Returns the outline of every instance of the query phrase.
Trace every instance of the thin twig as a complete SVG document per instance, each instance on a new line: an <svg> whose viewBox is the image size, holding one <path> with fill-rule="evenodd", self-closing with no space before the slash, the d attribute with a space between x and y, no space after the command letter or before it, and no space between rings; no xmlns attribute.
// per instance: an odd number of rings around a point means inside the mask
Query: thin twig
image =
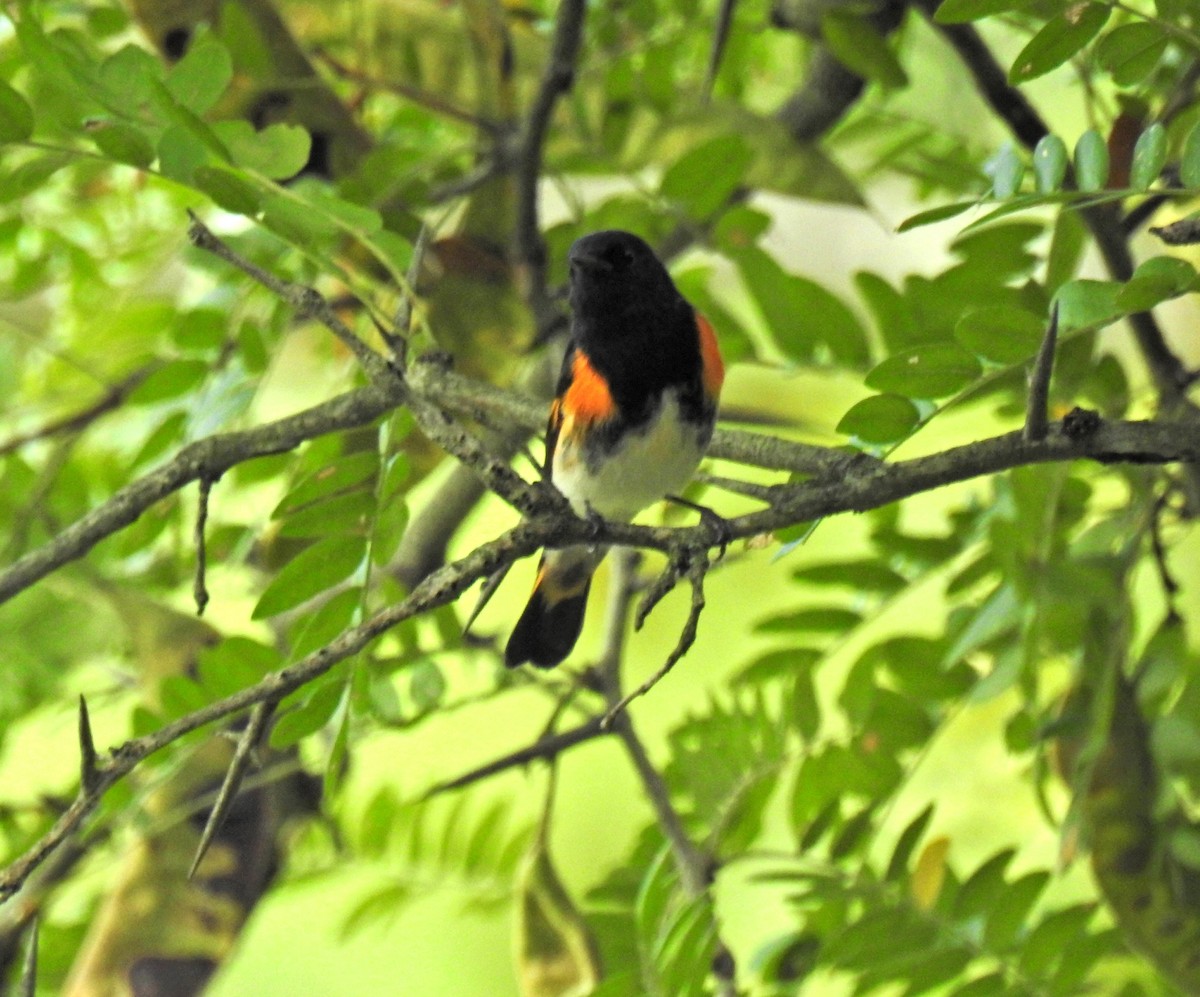
<svg viewBox="0 0 1200 997"><path fill-rule="evenodd" d="M54 419L39 427L12 437L0 443L0 457L6 456L33 442L50 438L58 435L80 431L105 414L118 408L133 390L141 384L147 377L162 365L156 361L138 368L118 382L109 387L99 399L77 412Z"/></svg>
<svg viewBox="0 0 1200 997"><path fill-rule="evenodd" d="M1163 516L1171 508L1170 501L1173 488L1169 487L1156 499L1150 521L1150 534L1153 558L1157 568L1168 607L1169 614L1174 617L1179 616L1175 605L1175 598L1180 590L1180 585L1174 576L1168 563L1167 547L1163 538Z"/></svg>
<svg viewBox="0 0 1200 997"><path fill-rule="evenodd" d="M1050 384L1053 368L1057 341L1059 305L1056 300L1052 305L1048 324L1030 375L1023 438L1028 441L1037 441L1045 438L1049 424L1048 405Z"/></svg>
<svg viewBox="0 0 1200 997"><path fill-rule="evenodd" d="M602 717L596 716L578 726L562 732L544 735L532 744L502 756L449 780L435 784L421 796L422 801L449 791L460 789L510 769L523 767L534 761L553 759L571 747L605 736L612 732L601 725Z"/></svg>
<svg viewBox="0 0 1200 997"><path fill-rule="evenodd" d="M349 65L324 50L318 50L315 54L316 58L327 65L337 76L373 89L390 92L402 97L417 105L444 117L464 123L492 135L500 135L503 129L499 123L453 104L437 95L394 79L381 79Z"/></svg>
<svg viewBox="0 0 1200 997"><path fill-rule="evenodd" d="M206 541L206 527L208 515L210 494L215 479L209 476L201 476L199 480L198 503L194 535L194 541L196 548L196 563L193 587L193 594L196 605L197 616L202 616L210 598L206 583L207 556Z"/></svg>
<svg viewBox="0 0 1200 997"><path fill-rule="evenodd" d="M193 859L187 878L192 879L215 837L220 830L240 790L243 778L250 765L277 706L278 700L267 700L257 704L252 710L248 721L238 740L234 755L227 769L220 789L210 811Z"/></svg>
<svg viewBox="0 0 1200 997"><path fill-rule="evenodd" d="M600 722L603 729L610 727L617 733L638 775L659 827L668 843L685 892L692 897L704 895L712 884L713 864L689 837L671 800L669 788L636 732L629 714L621 710L621 665L624 655L626 626L633 599L640 587L636 571L639 558L638 552L625 550L616 553L610 579L610 592L604 627L604 649L597 671L608 712ZM718 935L714 948L713 969L720 997L736 997L735 967L727 946Z"/></svg>
<svg viewBox="0 0 1200 997"><path fill-rule="evenodd" d="M527 555L546 544L548 526L522 523L492 542L486 543L451 565L433 573L404 600L387 608L296 662L266 676L257 683L168 723L158 730L128 741L112 750L100 766L93 787L82 789L52 827L0 873L0 903L12 896L64 841L72 836L97 807L105 792L128 774L146 758L193 731L262 703L279 699L324 674L337 663L357 653L381 635L406 620L452 601L477 579L494 571L499 564Z"/></svg>
<svg viewBox="0 0 1200 997"><path fill-rule="evenodd" d="M266 288L290 306L300 318L316 320L326 327L356 358L373 382L389 375L389 368L384 357L374 351L344 323L322 295L312 287L284 280L254 264L233 250L189 210L188 236L193 245L218 257L241 271Z"/></svg>
<svg viewBox="0 0 1200 997"><path fill-rule="evenodd" d="M604 726L612 726L632 702L648 692L671 671L692 646L696 638L699 620L705 606L704 581L709 565L708 557L702 553L690 559L685 572L692 587L692 596L688 614L675 646L661 666L640 685L611 704L603 719ZM639 607L639 616L644 622L645 616Z"/></svg>

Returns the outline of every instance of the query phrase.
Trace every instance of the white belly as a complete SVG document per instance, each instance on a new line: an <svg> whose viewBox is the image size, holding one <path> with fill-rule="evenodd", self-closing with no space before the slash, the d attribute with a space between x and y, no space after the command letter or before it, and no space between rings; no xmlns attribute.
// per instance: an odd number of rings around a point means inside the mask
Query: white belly
<svg viewBox="0 0 1200 997"><path fill-rule="evenodd" d="M667 495L680 492L693 475L703 454L700 428L682 422L677 398L673 392L668 393L658 413L647 424L629 436L605 459L588 461L588 455L565 442L571 436L566 431L561 435L552 466L552 482L570 501L578 515L587 515L588 507L608 519L629 520L644 508Z"/></svg>

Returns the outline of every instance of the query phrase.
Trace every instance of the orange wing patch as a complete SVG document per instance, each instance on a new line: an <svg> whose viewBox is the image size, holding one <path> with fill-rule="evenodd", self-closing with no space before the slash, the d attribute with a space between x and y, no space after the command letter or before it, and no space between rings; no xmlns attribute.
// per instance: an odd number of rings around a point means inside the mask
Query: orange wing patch
<svg viewBox="0 0 1200 997"><path fill-rule="evenodd" d="M705 389L714 399L719 396L724 380L724 368L715 331L712 326L704 316L697 312L696 318L699 334L702 364L702 379Z"/></svg>
<svg viewBox="0 0 1200 997"><path fill-rule="evenodd" d="M592 366L583 352L579 350L573 360L571 382L561 400L561 413L565 419L578 420L584 423L600 422L616 415L616 407L607 381Z"/></svg>

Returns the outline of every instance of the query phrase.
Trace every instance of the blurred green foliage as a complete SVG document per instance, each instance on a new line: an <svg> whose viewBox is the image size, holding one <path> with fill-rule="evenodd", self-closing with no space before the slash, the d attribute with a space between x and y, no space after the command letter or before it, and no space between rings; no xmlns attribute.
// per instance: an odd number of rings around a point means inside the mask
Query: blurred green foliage
<svg viewBox="0 0 1200 997"><path fill-rule="evenodd" d="M520 594L499 598L470 639L449 607L403 625L281 702L268 747L322 783L321 812L280 826L281 873L262 905L293 919L272 935L250 928L215 992L296 993L282 960L334 960L319 992L368 993L366 963L452 994L585 993L599 964L598 996L709 994L720 940L731 947L741 993L1200 994L1200 637L1195 485L1177 468L1101 464L1035 466L735 548L712 582L696 652L635 709L686 834L712 866L714 889L692 894L612 739L562 755L555 780L507 774L426 800L425 789L605 708L574 667L539 675L505 672L495 647ZM692 252L674 268L681 288L713 319L732 369L725 411L784 435L892 457L933 452L1021 427L1029 369L1055 304L1060 332L1049 405L1056 419L1079 405L1111 418L1154 416L1160 389L1122 320L1152 308L1183 369L1197 367L1194 253L1153 245L1135 231L1148 218L1185 216L1200 190L1200 13L1188 0L1073 3L967 0L911 5L898 31L879 29L876 4L737 5L711 96L702 94L718 4L695 0L590 4L580 65L548 135L543 191L550 286L563 283L566 246L587 231L617 226ZM188 22L186 52L157 54L119 3L10 3L0 31L0 558L13 563L196 439L258 424L364 383L350 355L260 287L186 244L186 209L202 214L237 252L280 278L319 286L368 342L414 292L412 343L450 346L468 371L509 384L534 336L510 253L512 190L486 171L512 164L506 102L529 103L547 57L555 5L279 3L356 138L326 170L320 133L302 113L247 114L246 84L273 57L254 27L257 0L225 3L215 23ZM439 498L449 468L420 447L410 416L402 413L240 465L213 486L206 537L213 632L184 620L195 568L195 494L179 492L0 609L0 743L9 777L0 792L0 853L14 859L52 823L78 772L19 765L29 751L64 757L62 719L85 692L111 740L156 729L314 651L407 592L394 567L403 540ZM137 781L112 791L84 839L93 855L35 897L42 914L39 992L60 993L105 908L107 864L151 824L151 790L188 766L195 735L150 759ZM516 969L475 983L450 911L432 970L391 922L446 889L491 924L520 909ZM823 51L866 82L822 141L797 145L776 113ZM1041 107L1051 132L1022 146L945 41L971 22L1003 58L1008 83ZM1024 793L1001 817L985 789L949 796L914 778L924 769L974 765L999 743ZM1139 263L1130 275L1103 274L1093 262L1086 211L1100 206L1134 239ZM670 600L627 647L630 670L649 673L675 641ZM872 207L899 225L881 260L858 258L849 220ZM496 534L512 514L487 499L452 539L456 553ZM0 957L13 979L22 929L0 906ZM156 44L175 8L136 5ZM595 658L603 584L576 663ZM949 731L983 717L962 760ZM704 498L732 516L748 504L710 488ZM854 274L832 274L821 257L835 251L854 259ZM767 473L721 464L719 474L776 484ZM412 267L422 223L434 238L423 267ZM995 823L1002 841L961 831ZM489 92L498 71L513 92Z"/></svg>

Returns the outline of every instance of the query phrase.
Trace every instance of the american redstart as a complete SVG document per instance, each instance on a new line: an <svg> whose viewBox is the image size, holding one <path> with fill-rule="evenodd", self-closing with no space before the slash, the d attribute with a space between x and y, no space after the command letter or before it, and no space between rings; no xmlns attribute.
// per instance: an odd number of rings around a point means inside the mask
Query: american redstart
<svg viewBox="0 0 1200 997"><path fill-rule="evenodd" d="M576 241L569 251L571 336L549 417L543 473L581 516L627 521L648 505L681 490L695 472L712 436L724 371L714 329L678 291L665 267L643 240L625 231L595 232ZM543 552L532 594L507 643L505 661L510 668L528 662L545 669L560 663L569 653L580 635L592 574L607 552L604 546L577 545Z"/></svg>

